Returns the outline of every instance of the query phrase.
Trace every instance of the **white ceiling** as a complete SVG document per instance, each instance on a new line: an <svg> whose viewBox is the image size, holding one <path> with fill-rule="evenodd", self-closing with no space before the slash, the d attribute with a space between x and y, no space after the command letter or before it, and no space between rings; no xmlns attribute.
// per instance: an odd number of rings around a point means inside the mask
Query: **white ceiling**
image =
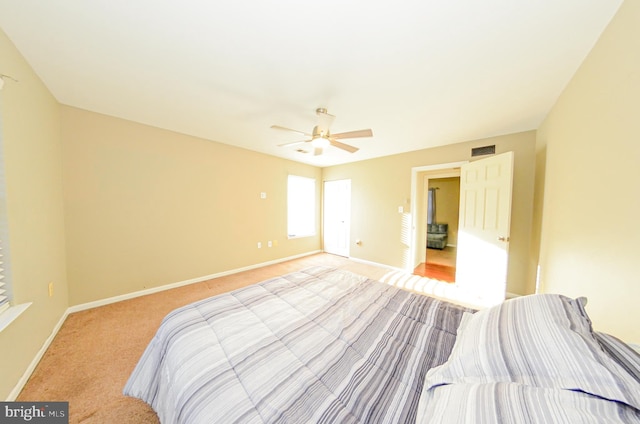
<svg viewBox="0 0 640 424"><path fill-rule="evenodd" d="M319 166L327 166L491 136L537 128L620 5L623 0L315 0L54 0L0 0L0 25L60 103ZM342 140L361 149L353 154L331 147L321 156L305 155L276 145L300 139L299 135L269 128L274 124L310 132L316 121L315 108L324 107L336 117L330 130L335 133L371 127L374 138Z"/></svg>

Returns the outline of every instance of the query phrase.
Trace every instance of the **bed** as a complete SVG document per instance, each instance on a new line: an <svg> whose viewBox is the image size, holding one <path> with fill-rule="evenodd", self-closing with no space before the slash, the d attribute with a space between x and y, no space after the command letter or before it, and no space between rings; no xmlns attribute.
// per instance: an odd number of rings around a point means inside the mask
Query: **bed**
<svg viewBox="0 0 640 424"><path fill-rule="evenodd" d="M551 422L617 422L640 422L640 355L613 336L593 332L584 307L584 300L552 295L525 296L479 312L444 301L414 293L340 269L318 266L295 272L179 308L166 316L126 383L123 394L143 400L153 407L162 423L400 423L429 422Z"/></svg>

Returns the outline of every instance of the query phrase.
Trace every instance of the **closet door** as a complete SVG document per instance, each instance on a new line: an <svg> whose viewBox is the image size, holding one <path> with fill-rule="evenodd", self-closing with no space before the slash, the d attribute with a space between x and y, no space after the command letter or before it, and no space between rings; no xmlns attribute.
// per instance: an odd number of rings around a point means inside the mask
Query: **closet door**
<svg viewBox="0 0 640 424"><path fill-rule="evenodd" d="M323 193L323 248L325 252L347 257L349 256L351 199L351 180L337 180L335 181L325 181Z"/></svg>

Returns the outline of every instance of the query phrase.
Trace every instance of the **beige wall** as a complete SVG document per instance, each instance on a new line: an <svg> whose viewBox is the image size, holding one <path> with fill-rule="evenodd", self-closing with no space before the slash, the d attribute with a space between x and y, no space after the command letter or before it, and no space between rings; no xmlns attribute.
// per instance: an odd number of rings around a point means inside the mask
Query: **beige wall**
<svg viewBox="0 0 640 424"><path fill-rule="evenodd" d="M630 342L640 343L640 286L638 274L638 255L640 243L640 107L640 2L626 0L569 84L538 132L539 154L547 156L541 249L541 284L544 292L558 292L573 296L586 296L590 299L587 309L593 320L595 328L609 332Z"/></svg>
<svg viewBox="0 0 640 424"><path fill-rule="evenodd" d="M8 80L0 94L0 123L5 171L8 228L9 232L12 285L16 303L33 302L32 306L0 334L0 357L4 363L0 370L0 399L6 399L67 308L67 287L61 163L62 159L58 104L2 31L0 31L0 71L17 79L18 83ZM48 297L48 282L54 282L54 297Z"/></svg>
<svg viewBox="0 0 640 424"><path fill-rule="evenodd" d="M535 131L526 132L461 143L332 167L323 168L323 180L352 179L351 251L352 257L405 269L409 260L409 248L406 242L406 215L398 214L398 206L403 206L406 211L410 210L411 194L411 168L471 160L471 148L495 144L497 153L513 151L515 157L510 252L507 291L519 294L532 293L535 287L535 270L530 267L530 251L534 185L535 153ZM355 240L362 240L362 245L356 245Z"/></svg>
<svg viewBox="0 0 640 424"><path fill-rule="evenodd" d="M286 188L288 173L317 178L318 205L320 200L322 169L91 112L63 106L61 115L64 150L64 182L70 305L74 305L226 271L321 249L318 217L318 234L314 237L287 240ZM277 246L267 248L267 240L277 241ZM267 199L260 199L260 192L267 192ZM262 249L256 248L259 241L264 245Z"/></svg>

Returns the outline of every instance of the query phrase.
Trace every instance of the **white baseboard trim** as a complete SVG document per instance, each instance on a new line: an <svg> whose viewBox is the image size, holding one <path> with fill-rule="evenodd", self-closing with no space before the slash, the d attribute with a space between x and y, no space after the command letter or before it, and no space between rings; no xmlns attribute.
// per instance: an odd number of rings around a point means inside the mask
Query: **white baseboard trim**
<svg viewBox="0 0 640 424"><path fill-rule="evenodd" d="M301 254L252 265L244 267L212 274L178 282L116 296L99 300L71 306L67 311L69 313L77 312L122 301L163 291L213 279L220 277L279 263L315 254L322 252L319 250Z"/></svg>
<svg viewBox="0 0 640 424"><path fill-rule="evenodd" d="M385 268L396 271L407 272L407 270L405 269L399 268L384 264L372 261L362 259L353 257L348 257L348 259L355 261L353 262L358 262L371 265L380 267Z"/></svg>
<svg viewBox="0 0 640 424"><path fill-rule="evenodd" d="M31 376L33 372L51 344L69 314L68 308L63 314L54 327L51 333L33 359L5 401L15 401L15 400L22 390Z"/></svg>
<svg viewBox="0 0 640 424"><path fill-rule="evenodd" d="M218 273L152 288L112 297L100 300L72 306L66 309L49 336L35 356L27 368L18 382L10 393L6 401L14 401L20 393L24 387L65 321L69 314L134 298L167 290L232 274L274 264L288 261L294 259L312 255L321 252L320 250L314 251L261 263Z"/></svg>

